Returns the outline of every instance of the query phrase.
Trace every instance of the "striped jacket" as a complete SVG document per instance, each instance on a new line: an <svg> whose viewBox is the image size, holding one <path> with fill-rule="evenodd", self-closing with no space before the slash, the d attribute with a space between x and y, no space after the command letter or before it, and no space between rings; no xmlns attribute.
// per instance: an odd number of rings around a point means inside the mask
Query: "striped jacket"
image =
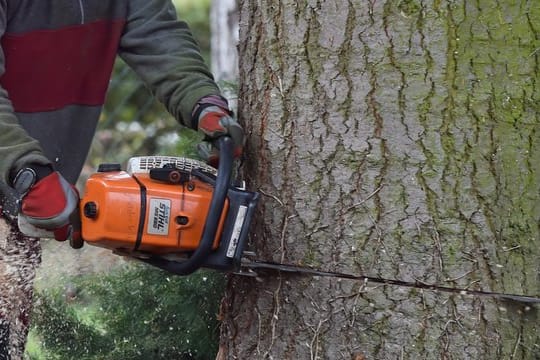
<svg viewBox="0 0 540 360"><path fill-rule="evenodd" d="M220 93L201 57L197 46L186 24L176 19L176 11L169 0L0 0L0 38L2 51L0 56L0 181L7 183L10 174L29 162L43 164L52 163L72 184L77 180L88 152L105 96L114 61L117 54L139 75L172 115L185 125L190 126L192 109L199 98Z"/></svg>

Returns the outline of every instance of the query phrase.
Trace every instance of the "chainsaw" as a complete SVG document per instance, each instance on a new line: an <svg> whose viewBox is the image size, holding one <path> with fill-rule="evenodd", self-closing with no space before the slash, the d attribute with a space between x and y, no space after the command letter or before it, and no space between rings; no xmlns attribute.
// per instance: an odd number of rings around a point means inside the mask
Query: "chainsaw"
<svg viewBox="0 0 540 360"><path fill-rule="evenodd" d="M79 207L79 212L72 220L82 235L70 238L70 245L77 250L85 244L111 249L116 254L134 258L176 275L188 275L201 268L205 268L247 276L258 277L269 273L292 274L338 278L432 291L491 298L526 303L540 303L540 297L449 287L430 284L320 270L298 265L269 262L256 259L255 253L245 250L249 229L259 197L259 193L246 190L245 184L231 181L233 164L233 145L230 137L222 137L216 142L220 155L217 169L197 160L179 157L155 156L130 158L125 172L119 164L101 164L96 172L88 178ZM20 224L22 231L28 234L24 229L24 224Z"/></svg>
<svg viewBox="0 0 540 360"><path fill-rule="evenodd" d="M101 164L96 173L88 178L80 204L80 221L81 237L70 242L72 247L79 248L85 243L109 249L119 255L133 257L177 275L188 275L202 267L226 272L239 270L251 221L259 196L256 192L246 191L244 184L232 184L231 177L233 162L232 139L223 136L218 142L220 157L218 169L196 160L177 157L157 156L130 158L126 171L122 171L119 164Z"/></svg>

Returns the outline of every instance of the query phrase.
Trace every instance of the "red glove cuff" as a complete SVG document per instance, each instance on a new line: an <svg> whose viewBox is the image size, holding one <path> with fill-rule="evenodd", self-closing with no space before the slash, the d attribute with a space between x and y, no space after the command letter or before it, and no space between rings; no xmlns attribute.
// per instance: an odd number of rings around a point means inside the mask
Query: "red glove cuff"
<svg viewBox="0 0 540 360"><path fill-rule="evenodd" d="M200 121L201 115L204 110L209 107L218 107L225 115L232 116L233 112L229 109L227 100L223 97L219 95L210 95L202 98L198 101L194 108L192 112L191 128L197 131L200 127Z"/></svg>

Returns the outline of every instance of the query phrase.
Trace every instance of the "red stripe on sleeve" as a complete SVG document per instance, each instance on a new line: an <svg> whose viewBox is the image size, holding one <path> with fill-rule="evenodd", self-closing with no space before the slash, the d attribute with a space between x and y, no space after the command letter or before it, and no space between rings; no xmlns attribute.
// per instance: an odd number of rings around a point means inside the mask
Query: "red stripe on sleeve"
<svg viewBox="0 0 540 360"><path fill-rule="evenodd" d="M34 31L22 34L5 34L0 43L4 51L6 71L0 79L0 84L6 89L16 112L35 112L55 110L72 104L83 105L102 105L104 100L117 51L119 41L125 21L121 20L112 21L108 20L68 27L55 30L46 30Z"/></svg>

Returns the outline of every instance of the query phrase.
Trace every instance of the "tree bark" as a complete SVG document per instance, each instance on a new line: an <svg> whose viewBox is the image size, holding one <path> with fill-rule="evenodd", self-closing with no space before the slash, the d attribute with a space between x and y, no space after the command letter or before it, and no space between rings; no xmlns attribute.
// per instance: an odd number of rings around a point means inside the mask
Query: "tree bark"
<svg viewBox="0 0 540 360"><path fill-rule="evenodd" d="M251 240L259 258L316 267L321 269L509 293L540 295L540 70L540 4L536 1L426 1L344 1L240 0L240 115L249 135L244 173L250 187L263 193ZM230 359L533 359L540 358L540 336L537 306L325 278L306 278L284 275L257 280L231 276L223 308L221 354Z"/></svg>
<svg viewBox="0 0 540 360"><path fill-rule="evenodd" d="M19 232L15 225L10 223L5 217L0 216L0 360L22 360L29 329L33 295L33 286L36 270L41 260L41 249L38 239L24 236Z"/></svg>

